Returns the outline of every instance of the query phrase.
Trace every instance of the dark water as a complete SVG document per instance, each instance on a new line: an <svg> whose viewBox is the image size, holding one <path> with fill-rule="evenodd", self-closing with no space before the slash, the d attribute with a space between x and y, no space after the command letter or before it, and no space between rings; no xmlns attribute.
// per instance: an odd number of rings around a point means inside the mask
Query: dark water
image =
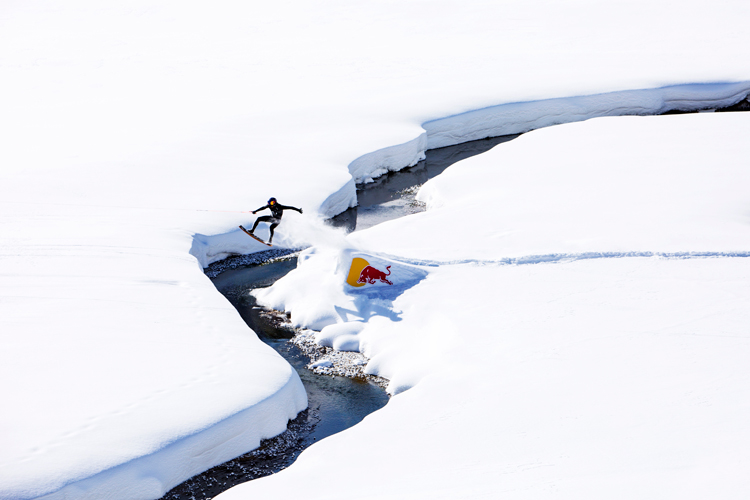
<svg viewBox="0 0 750 500"><path fill-rule="evenodd" d="M275 438L263 441L259 449L220 465L194 477L176 487L165 495L163 499L209 499L238 484L277 472L289 466L303 450L317 441L359 423L365 416L384 406L388 400L387 394L379 387L366 381L340 377L317 375L304 367L310 360L295 346L286 341L295 334L283 313L269 311L257 306L253 297L248 293L251 289L267 287L296 267L296 257L263 265L250 266L225 271L213 279L215 286L236 308L249 327L255 331L261 339L280 353L297 371L306 389L308 398L308 408L290 422L286 431Z"/></svg>
<svg viewBox="0 0 750 500"><path fill-rule="evenodd" d="M261 339L282 354L298 372L308 391L309 406L318 408L326 418L324 422L318 424L313 435L321 438L349 427L360 421L368 414L386 404L388 398L384 391L376 385L362 380L318 375L305 368L309 360L293 345L287 342L295 332L288 322L286 314L276 311L270 311L257 305L254 297L248 293L250 290L269 286L295 268L297 264L297 257L292 257L260 266L250 267L228 271L213 279L214 284L220 292L228 298L248 325L256 332Z"/></svg>
<svg viewBox="0 0 750 500"><path fill-rule="evenodd" d="M277 472L289 466L305 448L317 441L359 423L365 416L387 404L388 396L380 387L364 380L318 375L305 368L309 360L297 347L286 341L295 334L284 314L259 307L248 291L270 286L297 266L297 258L283 255L292 249L274 249L266 252L263 257L274 260L260 265L256 255L231 258L211 266L206 271L216 287L232 304L249 327L278 352L296 369L306 389L309 407L288 424L287 431L276 437L262 442L259 448L195 476L174 488L164 496L164 500L191 499L209 499L238 484ZM514 135L481 140L454 146L428 151L425 160L410 168L380 177L373 183L357 186L358 206L332 219L331 224L351 230L367 228L381 222L424 210L414 199L417 187L441 173L452 164L490 149L518 136Z"/></svg>
<svg viewBox="0 0 750 500"><path fill-rule="evenodd" d="M285 320L286 316L282 313L269 311L256 305L255 299L248 293L251 289L267 287L296 267L297 258L291 258L260 266L252 267L225 272L213 280L217 289L225 295L235 307L246 322L258 335L262 340L276 349L297 371L308 392L309 408L315 411L320 418L310 435L313 441L343 430L359 422L368 414L385 405L389 398L380 387L362 380L354 380L349 378L317 375L304 367L310 360L293 345L286 341L294 335L294 331Z"/></svg>
<svg viewBox="0 0 750 500"><path fill-rule="evenodd" d="M379 223L425 210L422 205L414 201L416 189L430 179L435 177L457 162L485 152L500 144L516 138L521 134L517 134L484 139L427 151L425 160L412 167L389 173L378 178L372 183L357 185L357 195L358 205L331 219L332 226L345 227L350 231L365 229Z"/></svg>

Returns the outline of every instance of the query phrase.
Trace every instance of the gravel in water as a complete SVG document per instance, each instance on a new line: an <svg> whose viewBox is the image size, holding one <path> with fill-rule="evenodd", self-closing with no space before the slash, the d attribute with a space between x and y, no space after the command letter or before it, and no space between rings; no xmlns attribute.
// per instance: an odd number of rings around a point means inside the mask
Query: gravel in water
<svg viewBox="0 0 750 500"><path fill-rule="evenodd" d="M306 329L298 331L289 342L295 345L306 355L310 358L307 368L319 375L340 376L369 381L384 389L388 386L389 381L384 378L368 374L364 371L369 359L359 352L353 352L337 351L331 348L318 345L315 340L315 331Z"/></svg>
<svg viewBox="0 0 750 500"><path fill-rule="evenodd" d="M318 346L314 340L314 330L295 329L286 313L257 305L245 286L237 286L230 283L220 289L261 338L275 349L298 371L308 393L309 407L288 423L287 430L273 438L261 441L259 448L214 467L187 480L169 491L161 500L209 500L233 486L278 472L292 464L303 450L318 440L357 423L376 407L382 407L388 396L379 388L385 388L388 380L364 374L363 370L369 360L357 352L336 352L329 348ZM282 271L288 266L291 252L270 254L265 252L264 264L275 263L270 276L253 274L253 279L264 283L273 277L275 270ZM209 269L216 273L246 266L239 256L230 263L223 261ZM322 362L325 366L311 367L315 362ZM340 376L352 379L343 384ZM365 389L374 385L379 387L369 391ZM343 407L348 409L341 413Z"/></svg>

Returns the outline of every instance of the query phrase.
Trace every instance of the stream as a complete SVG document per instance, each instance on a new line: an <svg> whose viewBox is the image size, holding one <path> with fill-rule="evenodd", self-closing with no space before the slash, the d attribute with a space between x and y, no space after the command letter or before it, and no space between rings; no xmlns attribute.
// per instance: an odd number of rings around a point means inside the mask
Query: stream
<svg viewBox="0 0 750 500"><path fill-rule="evenodd" d="M273 249L253 255L232 257L211 265L205 271L219 291L227 298L250 328L265 342L272 347L296 369L307 391L308 407L289 423L286 431L274 438L262 441L259 448L195 476L175 487L164 496L162 500L209 499L238 484L277 472L291 465L303 450L317 441L359 423L365 416L387 404L388 396L382 387L367 379L316 374L305 367L311 359L289 341L295 333L285 314L258 306L249 290L270 286L297 266L296 249ZM424 206L415 200L417 190L424 182L438 175L451 165L461 160L484 152L518 136L514 135L479 140L454 146L427 151L425 160L412 167L387 174L368 184L357 186L358 205L330 220L331 225L351 231L365 229L380 223L424 210Z"/></svg>
<svg viewBox="0 0 750 500"><path fill-rule="evenodd" d="M285 314L259 307L248 291L270 286L296 267L298 249L273 248L269 250L248 255L234 256L215 263L204 270L217 288L233 305L250 328L265 342L272 347L296 369L306 389L309 407L288 423L287 430L274 438L261 441L259 448L190 478L167 493L161 500L194 499L209 499L236 485L280 471L292 464L303 450L315 442L352 426L387 403L388 397L381 385L367 379L317 374L306 368L311 359L289 340L296 334ZM351 231L366 229L379 223L426 210L424 205L414 199L420 186L456 162L487 151L499 144L515 139L519 134L484 139L427 151L426 158L415 166L381 176L371 183L357 186L358 205L330 219L329 224ZM736 105L715 111L750 111L750 98Z"/></svg>

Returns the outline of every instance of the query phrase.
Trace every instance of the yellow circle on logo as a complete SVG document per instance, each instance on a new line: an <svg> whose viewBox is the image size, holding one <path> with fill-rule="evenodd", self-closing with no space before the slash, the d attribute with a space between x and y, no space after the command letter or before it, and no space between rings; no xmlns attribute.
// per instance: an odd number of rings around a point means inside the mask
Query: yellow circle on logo
<svg viewBox="0 0 750 500"><path fill-rule="evenodd" d="M365 283L358 283L362 270L370 264L364 258L355 257L352 261L351 267L346 281L348 284L354 287L359 287L364 286Z"/></svg>

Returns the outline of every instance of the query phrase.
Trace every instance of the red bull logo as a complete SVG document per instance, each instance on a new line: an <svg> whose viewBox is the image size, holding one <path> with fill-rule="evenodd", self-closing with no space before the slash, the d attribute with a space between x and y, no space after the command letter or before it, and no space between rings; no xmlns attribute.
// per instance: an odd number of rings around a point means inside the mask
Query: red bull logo
<svg viewBox="0 0 750 500"><path fill-rule="evenodd" d="M386 273L372 266L364 259L357 257L352 260L352 264L350 270L347 280L348 284L355 287L360 287L366 284L374 284L378 282L384 283L390 285L394 284L386 278L391 274L390 269L391 265L386 267Z"/></svg>
<svg viewBox="0 0 750 500"><path fill-rule="evenodd" d="M386 277L390 275L390 266L386 266L387 274L369 265L361 271L359 279L358 278L357 283L367 283L374 284L378 280L391 286L393 283L389 281Z"/></svg>

